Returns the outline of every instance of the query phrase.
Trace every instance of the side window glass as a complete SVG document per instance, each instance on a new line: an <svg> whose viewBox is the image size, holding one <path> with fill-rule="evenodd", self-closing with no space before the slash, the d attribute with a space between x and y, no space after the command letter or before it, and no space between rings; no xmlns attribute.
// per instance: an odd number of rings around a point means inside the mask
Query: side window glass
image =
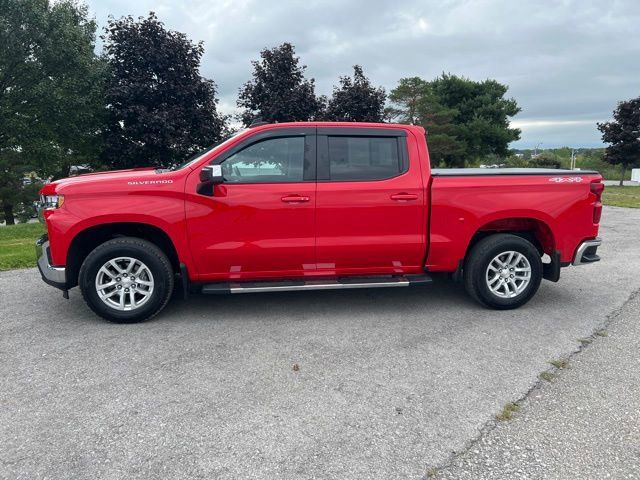
<svg viewBox="0 0 640 480"><path fill-rule="evenodd" d="M403 172L398 149L398 140L394 137L368 137L328 136L329 173L331 180L351 181L366 180L379 180L393 177Z"/></svg>
<svg viewBox="0 0 640 480"><path fill-rule="evenodd" d="M226 183L264 183L303 182L304 158L305 140L303 136L266 139L249 146L227 158L222 164L222 173Z"/></svg>

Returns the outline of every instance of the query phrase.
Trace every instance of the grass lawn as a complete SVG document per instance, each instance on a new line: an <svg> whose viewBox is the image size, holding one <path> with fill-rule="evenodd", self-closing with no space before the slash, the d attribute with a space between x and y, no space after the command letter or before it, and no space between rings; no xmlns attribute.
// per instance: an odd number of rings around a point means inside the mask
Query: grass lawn
<svg viewBox="0 0 640 480"><path fill-rule="evenodd" d="M29 223L10 226L0 227L0 271L18 268L34 267L36 265L35 252L35 242L44 232L44 226L39 223Z"/></svg>
<svg viewBox="0 0 640 480"><path fill-rule="evenodd" d="M606 186L603 195L603 204L613 206L623 207L640 208L640 186L626 186L622 187L618 186Z"/></svg>

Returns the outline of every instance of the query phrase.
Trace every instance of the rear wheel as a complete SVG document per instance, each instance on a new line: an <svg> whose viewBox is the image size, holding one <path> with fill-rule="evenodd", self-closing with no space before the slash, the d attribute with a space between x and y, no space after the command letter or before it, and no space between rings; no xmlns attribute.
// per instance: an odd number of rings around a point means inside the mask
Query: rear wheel
<svg viewBox="0 0 640 480"><path fill-rule="evenodd" d="M496 309L513 309L525 304L536 292L539 287L543 273L542 262L538 251L532 243L520 237L510 234L495 234L481 240L471 250L465 262L464 271L464 281L467 292L477 301L488 307Z"/></svg>
<svg viewBox="0 0 640 480"><path fill-rule="evenodd" d="M99 246L90 253L83 263L79 273L79 285L85 300L93 311L107 320L120 323L129 323L143 321L151 318L160 312L170 299L174 285L173 269L166 255L155 245L145 240L131 237L123 237L107 241Z"/></svg>

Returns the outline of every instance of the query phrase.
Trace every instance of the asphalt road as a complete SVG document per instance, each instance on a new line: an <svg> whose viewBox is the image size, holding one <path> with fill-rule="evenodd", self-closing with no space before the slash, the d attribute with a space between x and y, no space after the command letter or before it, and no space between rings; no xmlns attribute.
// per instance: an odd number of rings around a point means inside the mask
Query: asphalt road
<svg viewBox="0 0 640 480"><path fill-rule="evenodd" d="M609 208L603 214L601 264L564 270L560 284L544 282L536 298L517 311L496 312L479 307L455 284L442 284L408 288L194 297L186 303L177 299L154 321L136 325L110 325L92 314L75 290L66 302L57 291L43 284L35 269L0 273L0 478L145 478L288 479L423 478L428 468L449 462L452 452L464 450L506 401L523 397L551 361L579 348L579 339L589 336L640 287L638 244L640 210Z"/></svg>
<svg viewBox="0 0 640 480"><path fill-rule="evenodd" d="M609 320L604 336L596 335L591 343L580 353L569 358L568 366L556 372L557 377L549 383L543 382L522 401L520 411L508 422L500 422L462 455L454 459L451 466L438 472L437 478L455 480L614 479L640 479L640 397L637 392L640 381L640 360L637 355L640 348L640 291Z"/></svg>

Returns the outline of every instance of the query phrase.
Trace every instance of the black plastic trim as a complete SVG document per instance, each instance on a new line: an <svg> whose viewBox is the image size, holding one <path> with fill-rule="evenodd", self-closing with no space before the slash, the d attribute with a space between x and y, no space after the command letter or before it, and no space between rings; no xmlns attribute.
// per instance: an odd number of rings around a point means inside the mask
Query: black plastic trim
<svg viewBox="0 0 640 480"><path fill-rule="evenodd" d="M186 266L184 263L180 263L180 272L181 280L183 291L183 300L187 300L189 296L189 291L190 287L189 282L188 271Z"/></svg>
<svg viewBox="0 0 640 480"><path fill-rule="evenodd" d="M551 263L543 264L543 278L550 281L554 282L558 282L560 278L560 270L562 265L560 261L560 257L561 253L559 250L555 250L551 256Z"/></svg>
<svg viewBox="0 0 640 480"><path fill-rule="evenodd" d="M455 271L451 274L451 278L454 282L458 283L462 281L463 279L464 263L464 259L460 259L458 263L458 265Z"/></svg>
<svg viewBox="0 0 640 480"><path fill-rule="evenodd" d="M404 129L388 128L370 128L348 127L317 127L317 135L338 136L360 136L383 137L406 137L407 133Z"/></svg>

